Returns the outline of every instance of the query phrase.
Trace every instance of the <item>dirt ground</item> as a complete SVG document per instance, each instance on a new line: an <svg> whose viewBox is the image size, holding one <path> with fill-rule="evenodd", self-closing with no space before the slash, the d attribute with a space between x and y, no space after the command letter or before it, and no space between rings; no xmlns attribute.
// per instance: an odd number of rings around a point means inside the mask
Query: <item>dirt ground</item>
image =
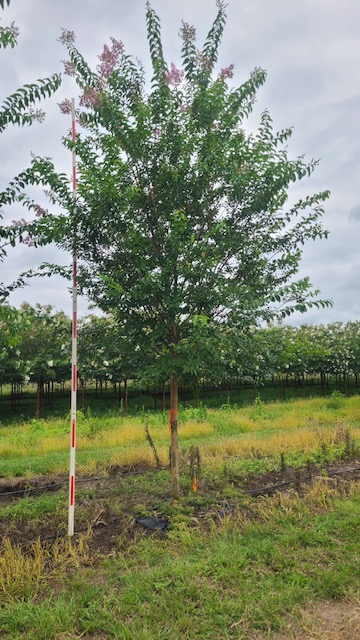
<svg viewBox="0 0 360 640"><path fill-rule="evenodd" d="M360 601L343 601L333 602L324 601L311 604L304 609L300 609L289 620L288 624L285 623L286 630L276 635L271 636L272 640L359 640L360 636ZM260 633L255 635L251 634L248 640L268 640L269 636Z"/></svg>
<svg viewBox="0 0 360 640"><path fill-rule="evenodd" d="M117 467L99 477L77 478L78 489L90 488L93 496L81 509L81 516L76 527L77 536L91 528L92 532L91 547L99 553L106 554L119 545L119 539L128 540L155 533L136 522L135 505L142 501L147 506L149 515L153 510L150 496L144 495L125 502L122 495L121 514L115 513L110 506L119 486L119 480L123 481L135 474L143 474L150 470L143 467L129 469ZM250 476L244 480L230 480L232 485L239 488L239 496L245 493L255 498L260 495L271 495L277 492L284 492L295 489L300 496L305 492L307 487L319 476L326 474L329 483L337 484L360 480L360 460L355 459L350 461L336 463L321 468L314 466L300 470L288 468L282 471L276 471L258 476ZM66 519L63 515L42 520L37 523L28 520L11 524L5 521L0 521L0 538L8 537L16 544L26 545L40 537L44 541L51 540L57 537L66 535ZM0 479L0 505L13 504L27 496L38 496L47 492L55 492L67 487L68 476L35 476L31 478ZM212 490L204 482L198 494L210 497L211 507L202 505L196 507L196 515L200 521L208 509L220 514L223 509L231 509L233 504L211 502ZM167 535L165 531L156 531L157 536ZM161 517L159 513L153 515Z"/></svg>

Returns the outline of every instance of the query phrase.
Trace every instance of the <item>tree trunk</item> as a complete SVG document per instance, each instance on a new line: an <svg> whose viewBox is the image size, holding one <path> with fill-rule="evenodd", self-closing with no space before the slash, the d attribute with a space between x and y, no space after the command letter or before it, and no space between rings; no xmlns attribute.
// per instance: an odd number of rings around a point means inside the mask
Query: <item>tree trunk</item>
<svg viewBox="0 0 360 640"><path fill-rule="evenodd" d="M127 380L125 377L124 382L124 409L126 413L128 410L128 397L127 384Z"/></svg>
<svg viewBox="0 0 360 640"><path fill-rule="evenodd" d="M81 381L81 393L82 409L82 413L85 414L85 382L83 378Z"/></svg>
<svg viewBox="0 0 360 640"><path fill-rule="evenodd" d="M36 405L36 419L39 419L40 417L41 405L41 383L39 382L37 382L37 386Z"/></svg>
<svg viewBox="0 0 360 640"><path fill-rule="evenodd" d="M323 396L326 396L326 376L324 372L321 372L320 375L321 383L321 387Z"/></svg>
<svg viewBox="0 0 360 640"><path fill-rule="evenodd" d="M166 409L166 395L165 382L162 387L162 408L164 412Z"/></svg>
<svg viewBox="0 0 360 640"><path fill-rule="evenodd" d="M178 421L177 417L178 411L178 379L174 374L170 381L170 408L169 419L171 435L171 454L170 458L171 462L172 497L174 500L178 499L180 495L179 474L179 456L178 433Z"/></svg>
<svg viewBox="0 0 360 640"><path fill-rule="evenodd" d="M200 402L199 391L199 387L197 383L195 391L195 402L196 408L199 408Z"/></svg>
<svg viewBox="0 0 360 640"><path fill-rule="evenodd" d="M118 403L117 388L117 382L114 382L113 386L114 390L114 394L115 406L118 407Z"/></svg>

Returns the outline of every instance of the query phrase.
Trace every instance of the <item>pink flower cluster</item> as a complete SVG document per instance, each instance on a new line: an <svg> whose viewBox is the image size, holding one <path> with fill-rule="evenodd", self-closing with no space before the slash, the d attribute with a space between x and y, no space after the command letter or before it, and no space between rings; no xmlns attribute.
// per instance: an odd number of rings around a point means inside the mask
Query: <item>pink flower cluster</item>
<svg viewBox="0 0 360 640"><path fill-rule="evenodd" d="M55 192L52 190L44 190L44 192L45 196L49 198L50 200L55 201Z"/></svg>
<svg viewBox="0 0 360 640"><path fill-rule="evenodd" d="M120 57L124 51L124 44L111 36L111 47L104 45L102 53L98 57L101 63L97 66L97 70L100 76L99 87L89 87L85 89L79 101L80 106L91 109L101 107L101 89L105 84L106 81L113 72L119 62ZM74 33L63 29L62 34L59 41L67 45L71 44L75 41L75 37ZM73 62L63 60L65 74L71 76L76 75L76 69ZM66 99L57 104L63 114L71 114L71 104L70 100Z"/></svg>
<svg viewBox="0 0 360 640"><path fill-rule="evenodd" d="M92 108L99 108L101 103L100 92L99 88L87 88L84 92L79 101L80 106L91 109Z"/></svg>
<svg viewBox="0 0 360 640"><path fill-rule="evenodd" d="M37 204L35 206L34 204L34 209L36 217L41 217L47 214L48 212L48 210L44 208Z"/></svg>
<svg viewBox="0 0 360 640"><path fill-rule="evenodd" d="M61 61L64 65L64 73L67 75L71 76L75 76L75 70L76 72L75 65L72 61L63 60Z"/></svg>
<svg viewBox="0 0 360 640"><path fill-rule="evenodd" d="M100 75L104 78L108 78L114 70L118 62L120 57L124 50L124 46L122 42L115 39L116 38L111 37L112 44L110 49L107 45L104 45L102 53L98 56L101 63L98 67L98 71Z"/></svg>
<svg viewBox="0 0 360 640"><path fill-rule="evenodd" d="M27 226L28 223L27 222L24 218L22 218L18 220L12 220L12 224L17 227L22 227Z"/></svg>
<svg viewBox="0 0 360 640"><path fill-rule="evenodd" d="M36 244L35 240L28 235L27 236L23 238L23 243L30 247L36 246Z"/></svg>
<svg viewBox="0 0 360 640"><path fill-rule="evenodd" d="M224 79L229 78L233 78L234 73L233 72L234 68L234 64L230 64L228 67L221 69L220 76Z"/></svg>
<svg viewBox="0 0 360 640"><path fill-rule="evenodd" d="M32 122L36 121L41 123L42 122L45 120L45 113L44 111L40 109L36 109L30 108L28 112L28 114L30 117Z"/></svg>
<svg viewBox="0 0 360 640"><path fill-rule="evenodd" d="M180 38L181 36L184 41L194 41L196 37L196 31L194 27L183 21L182 20L182 25L179 31Z"/></svg>
<svg viewBox="0 0 360 640"><path fill-rule="evenodd" d="M70 114L72 109L71 102L69 99L65 99L60 103L58 103L61 113L66 114Z"/></svg>
<svg viewBox="0 0 360 640"><path fill-rule="evenodd" d="M212 60L203 55L201 52L197 52L196 59L200 68L206 72L211 72L213 67L213 63Z"/></svg>
<svg viewBox="0 0 360 640"><path fill-rule="evenodd" d="M120 56L124 51L124 45L122 41L119 41L114 38L115 37L110 37L110 39L112 43L112 51L117 54L116 55Z"/></svg>
<svg viewBox="0 0 360 640"><path fill-rule="evenodd" d="M177 69L174 63L171 63L171 70L165 75L167 83L170 85L178 86L182 81L184 77L184 71L182 70Z"/></svg>
<svg viewBox="0 0 360 640"><path fill-rule="evenodd" d="M62 31L60 38L57 40L62 44L67 45L71 45L75 43L75 35L74 31L68 30L67 30L63 28Z"/></svg>

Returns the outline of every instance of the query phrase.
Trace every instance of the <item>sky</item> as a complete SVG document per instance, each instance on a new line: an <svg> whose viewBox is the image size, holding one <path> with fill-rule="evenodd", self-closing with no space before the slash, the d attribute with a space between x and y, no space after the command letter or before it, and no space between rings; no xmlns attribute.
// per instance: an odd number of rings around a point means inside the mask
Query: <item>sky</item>
<svg viewBox="0 0 360 640"><path fill-rule="evenodd" d="M308 195L329 189L332 195L325 205L324 226L330 232L328 240L311 242L305 246L299 276L307 276L324 299L333 299L332 309L309 310L306 314L293 314L290 324L343 322L360 320L360 179L360 4L358 0L228 0L227 21L220 50L218 69L234 64L234 87L244 82L256 66L267 70L267 82L259 92L255 110L246 127L256 131L261 111L268 108L276 130L292 126L294 131L288 146L291 158L304 154L307 159L320 159L319 166L311 178L296 185L296 194ZM61 2L46 0L12 0L10 6L0 13L1 23L4 27L14 21L20 32L17 48L0 51L0 101L22 85L63 70L62 59L66 58L66 51L58 41L62 28L74 30L78 49L94 69L104 43L109 42L111 36L123 41L127 52L140 59L149 70L149 56L146 36L144 0L65 0ZM12 125L1 135L0 191L20 171L30 164L31 153L52 158L59 170L71 174L71 155L62 147L61 139L69 129L68 117L61 114L58 105L63 99L78 96L74 80L65 75L61 88L52 98L41 104L47 116L45 122L21 129ZM167 62L180 65L180 41L178 34L182 19L196 27L200 49L216 14L215 0L152 0L151 4L161 19L164 51ZM59 277L32 279L30 285L13 293L9 302L17 307L22 302L51 304L71 315L71 296L68 283ZM42 261L70 263L71 259L50 246L38 250L23 245L10 251L1 268L0 281L10 281L22 271L40 265ZM5 211L5 221L26 216L26 210ZM86 299L80 297L78 304L80 316L90 309ZM40 204L47 205L40 189L37 199Z"/></svg>

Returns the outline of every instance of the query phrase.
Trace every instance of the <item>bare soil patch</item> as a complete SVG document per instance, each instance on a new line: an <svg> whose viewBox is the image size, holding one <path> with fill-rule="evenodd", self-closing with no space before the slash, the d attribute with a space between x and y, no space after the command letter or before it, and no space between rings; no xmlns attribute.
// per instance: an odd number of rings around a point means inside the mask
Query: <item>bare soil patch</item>
<svg viewBox="0 0 360 640"><path fill-rule="evenodd" d="M360 601L343 601L324 601L311 604L305 608L297 611L296 616L291 616L286 624L284 625L285 629L281 633L275 634L270 636L272 640L359 640L360 636ZM254 635L250 635L248 640L269 640L269 634L257 633Z"/></svg>
<svg viewBox="0 0 360 640"><path fill-rule="evenodd" d="M114 550L130 544L133 540L143 536L166 537L166 532L149 530L136 522L136 505L140 503L146 506L149 512L162 518L162 514L154 511L153 497L144 492L131 498L126 498L121 491L119 481L124 482L130 476L157 472L153 468L142 466L140 467L118 467L103 472L103 475L77 479L78 488L91 488L92 497L85 500L78 507L78 518L76 528L76 537L91 529L92 535L90 546L97 553L106 555ZM287 468L284 472L274 471L264 475L250 476L240 481L229 481L234 485L239 487L239 497L244 493L254 497L261 495L270 495L295 489L300 496L305 494L306 490L317 477L326 475L328 482L336 486L360 480L360 461L356 459L351 461L341 462L321 467L313 465L311 469L297 469ZM45 542L67 534L67 522L63 514L60 516L42 517L38 523L26 520L10 524L4 520L0 522L0 539L8 536L14 544L26 545L39 538ZM0 479L0 504L12 504L28 496L36 496L48 492L54 492L62 489L66 491L68 480L68 476L35 476L30 478ZM224 506L212 490L205 485L198 495L208 497L210 506L200 503L194 505L194 515L199 523L209 510L219 515ZM115 503L121 504L121 513L112 509ZM231 502L224 507L231 511Z"/></svg>

